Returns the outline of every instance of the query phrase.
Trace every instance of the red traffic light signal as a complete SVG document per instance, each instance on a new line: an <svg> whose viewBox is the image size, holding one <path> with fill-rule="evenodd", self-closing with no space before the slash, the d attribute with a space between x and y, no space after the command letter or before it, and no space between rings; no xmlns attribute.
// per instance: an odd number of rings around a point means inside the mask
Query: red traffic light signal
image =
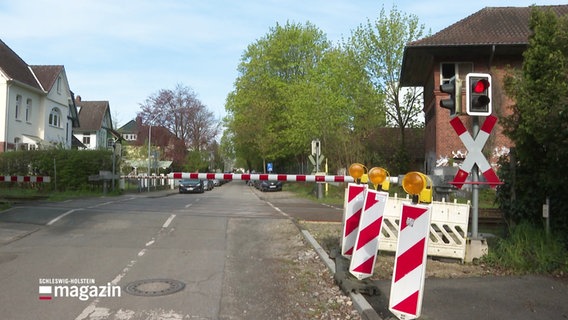
<svg viewBox="0 0 568 320"><path fill-rule="evenodd" d="M450 110L450 115L458 114L461 113L461 91L462 83L460 79L455 76L450 79L450 81L440 85L440 90L441 92L449 94L449 98L440 100L440 107Z"/></svg>
<svg viewBox="0 0 568 320"><path fill-rule="evenodd" d="M466 77L466 111L468 115L475 116L487 116L492 113L491 96L491 75L483 73L469 73Z"/></svg>

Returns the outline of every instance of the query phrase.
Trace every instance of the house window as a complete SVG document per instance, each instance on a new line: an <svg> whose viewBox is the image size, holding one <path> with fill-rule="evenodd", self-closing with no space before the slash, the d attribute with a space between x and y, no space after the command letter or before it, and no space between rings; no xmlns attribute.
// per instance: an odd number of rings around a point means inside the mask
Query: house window
<svg viewBox="0 0 568 320"><path fill-rule="evenodd" d="M31 119L32 103L32 99L27 99L26 104L25 117L25 121L29 123L30 121L31 123Z"/></svg>
<svg viewBox="0 0 568 320"><path fill-rule="evenodd" d="M61 93L61 77L58 77L56 87L57 85L57 93Z"/></svg>
<svg viewBox="0 0 568 320"><path fill-rule="evenodd" d="M53 108L50 113L49 118L49 125L55 127L60 127L60 122L61 116L60 112L58 108Z"/></svg>
<svg viewBox="0 0 568 320"><path fill-rule="evenodd" d="M444 84L449 82L452 77L458 75L461 80L465 80L467 74L473 72L473 64L470 62L445 62L440 64L440 84Z"/></svg>
<svg viewBox="0 0 568 320"><path fill-rule="evenodd" d="M16 97L15 114L15 119L20 119L21 117L20 112L21 114L21 107L22 97L21 95L17 95Z"/></svg>
<svg viewBox="0 0 568 320"><path fill-rule="evenodd" d="M90 145L90 135L84 135L82 140L83 144L88 145L86 146Z"/></svg>

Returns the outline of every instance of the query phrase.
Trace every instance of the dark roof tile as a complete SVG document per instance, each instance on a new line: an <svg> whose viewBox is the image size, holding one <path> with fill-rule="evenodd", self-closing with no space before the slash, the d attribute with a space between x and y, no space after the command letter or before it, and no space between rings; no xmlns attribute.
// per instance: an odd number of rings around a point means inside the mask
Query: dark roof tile
<svg viewBox="0 0 568 320"><path fill-rule="evenodd" d="M407 47L434 46L457 46L480 45L503 44L528 44L528 39L531 32L529 28L529 23L531 11L533 7L487 7L461 20L431 36L409 43ZM537 6L537 8L546 10L550 9L560 15L568 14L568 5L558 5L554 6Z"/></svg>
<svg viewBox="0 0 568 320"><path fill-rule="evenodd" d="M61 65L33 65L35 66L30 66L37 78L40 83L45 91L50 91L54 84L55 84L58 77L65 68Z"/></svg>
<svg viewBox="0 0 568 320"><path fill-rule="evenodd" d="M39 84L30 68L28 67L27 63L23 60L10 48L0 39L0 69L9 79L17 81L25 84L36 89L42 90Z"/></svg>
<svg viewBox="0 0 568 320"><path fill-rule="evenodd" d="M75 102L80 111L79 112L79 120L80 126L76 131L84 132L91 131L95 131L100 130L103 123L104 117L107 111L110 107L108 101L79 101L77 98Z"/></svg>

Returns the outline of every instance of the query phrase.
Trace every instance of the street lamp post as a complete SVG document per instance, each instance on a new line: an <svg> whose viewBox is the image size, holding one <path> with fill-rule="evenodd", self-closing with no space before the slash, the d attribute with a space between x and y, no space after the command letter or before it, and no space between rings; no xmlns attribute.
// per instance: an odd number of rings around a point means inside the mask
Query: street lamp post
<svg viewBox="0 0 568 320"><path fill-rule="evenodd" d="M150 176L151 158L151 130L152 126L150 121L149 123L149 127L148 142L148 171L147 175L148 175L147 183L147 187L148 193L150 190ZM155 120L155 116L154 118L151 120Z"/></svg>

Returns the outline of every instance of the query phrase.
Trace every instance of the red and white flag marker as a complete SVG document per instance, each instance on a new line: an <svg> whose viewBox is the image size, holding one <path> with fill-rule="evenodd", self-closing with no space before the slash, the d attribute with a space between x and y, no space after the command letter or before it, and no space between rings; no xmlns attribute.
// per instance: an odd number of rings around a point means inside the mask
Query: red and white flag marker
<svg viewBox="0 0 568 320"><path fill-rule="evenodd" d="M351 259L349 271L359 280L372 276L374 269L379 243L379 237L382 225L384 212L387 200L389 196L388 192L366 189L363 203L364 205L362 210L354 248Z"/></svg>
<svg viewBox="0 0 568 320"><path fill-rule="evenodd" d="M482 150L487 140L497 121L496 117L491 115L486 118L486 120L474 140L459 117L454 117L450 122L450 123L468 151L468 153L464 161L461 165L454 179L453 184L459 189L461 189L473 167L476 164L489 184L494 187L501 182L498 177L483 154Z"/></svg>
<svg viewBox="0 0 568 320"><path fill-rule="evenodd" d="M349 183L345 193L345 202L343 218L343 226L342 239L341 254L346 257L351 257L359 229L359 225L364 202L364 195L368 185Z"/></svg>
<svg viewBox="0 0 568 320"><path fill-rule="evenodd" d="M405 175L402 181L403 189L412 196L412 203L403 203L399 226L398 240L389 301L389 310L401 320L414 319L420 316L422 305L426 267L428 239L430 230L431 204L422 204L418 202L432 203L431 194L427 188L428 180L424 174L417 172L410 172Z"/></svg>

